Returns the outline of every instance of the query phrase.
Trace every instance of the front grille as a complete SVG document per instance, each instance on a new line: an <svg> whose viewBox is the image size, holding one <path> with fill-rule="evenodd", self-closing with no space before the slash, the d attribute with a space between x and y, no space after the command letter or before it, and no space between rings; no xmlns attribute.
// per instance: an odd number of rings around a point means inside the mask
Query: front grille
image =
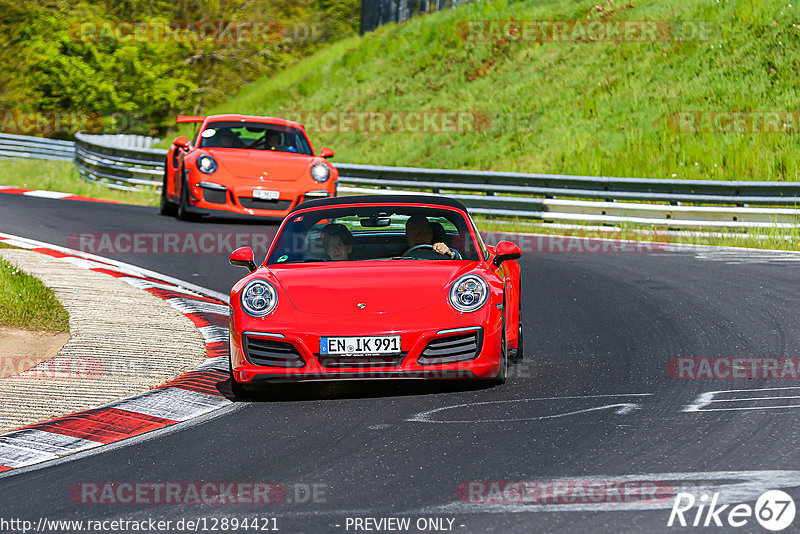
<svg viewBox="0 0 800 534"><path fill-rule="evenodd" d="M349 368L370 367L395 367L400 365L407 353L408 352L404 352L399 355L358 356L336 356L315 354L322 367L329 368L341 368L345 367Z"/></svg>
<svg viewBox="0 0 800 534"><path fill-rule="evenodd" d="M219 204L225 204L227 200L227 191L223 190L219 190L209 189L203 188L203 198L208 202Z"/></svg>
<svg viewBox="0 0 800 534"><path fill-rule="evenodd" d="M305 363L297 348L293 345L284 341L261 338L249 335L244 335L244 352L247 359L251 364L263 366L268 366L290 368L296 368L303 367Z"/></svg>
<svg viewBox="0 0 800 534"><path fill-rule="evenodd" d="M480 352L482 344L483 333L481 329L464 334L447 336L435 339L429 342L418 359L418 363L424 365L450 363L466 361L474 359Z"/></svg>
<svg viewBox="0 0 800 534"><path fill-rule="evenodd" d="M293 201L287 200L268 200L256 199L249 197L238 197L239 202L243 207L251 209L286 211L291 205Z"/></svg>

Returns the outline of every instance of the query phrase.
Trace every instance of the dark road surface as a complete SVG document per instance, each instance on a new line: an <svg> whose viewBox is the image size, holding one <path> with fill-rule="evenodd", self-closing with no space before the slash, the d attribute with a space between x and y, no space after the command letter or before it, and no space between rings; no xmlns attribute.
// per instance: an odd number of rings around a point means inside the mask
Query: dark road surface
<svg viewBox="0 0 800 534"><path fill-rule="evenodd" d="M259 528L276 526L282 532L588 532L597 533L695 531L724 532L766 532L752 516L741 529L726 524L729 508L720 516L724 527L670 528L667 524L677 492L688 492L698 499L721 491L719 503L754 503L763 491L780 489L800 499L800 382L796 379L676 379L666 370L672 358L800 357L800 297L797 261L761 253L707 253L677 248L666 253L530 254L523 256L525 361L513 369L507 385L492 388L454 384L396 382L312 384L286 388L252 402L237 403L214 418L173 428L123 446L0 478L0 519L169 520L196 519L223 532L221 519L260 519ZM186 223L158 215L154 208L0 195L0 231L65 246L81 232L230 232L271 234L276 226L233 223ZM74 492L88 482L206 482L279 482L288 489L287 500L277 504L83 504ZM245 272L227 265L228 251L189 255L98 253L224 293ZM560 481L561 498L526 501L512 491L493 495L494 502L472 502L492 492L492 482L531 482ZM640 487L639 483L656 484L667 496L656 500L607 491L590 499L576 497L577 488ZM399 523L374 523L363 519L398 518ZM783 532L797 531L798 520ZM697 507L685 514L693 522Z"/></svg>

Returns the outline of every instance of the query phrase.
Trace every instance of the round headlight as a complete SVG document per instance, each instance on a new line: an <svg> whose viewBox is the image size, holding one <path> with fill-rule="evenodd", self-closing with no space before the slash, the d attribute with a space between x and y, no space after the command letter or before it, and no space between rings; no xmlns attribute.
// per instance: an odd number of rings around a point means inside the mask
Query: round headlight
<svg viewBox="0 0 800 534"><path fill-rule="evenodd" d="M202 172L206 174L210 174L214 173L217 169L217 163L211 156L207 155L202 155L197 158L196 162L198 169Z"/></svg>
<svg viewBox="0 0 800 534"><path fill-rule="evenodd" d="M323 182L327 181L330 176L330 170L326 164L320 162L313 165L310 170L313 179L319 182Z"/></svg>
<svg viewBox="0 0 800 534"><path fill-rule="evenodd" d="M243 310L249 315L255 317L262 317L272 312L275 308L277 304L277 294L275 288L269 283L263 280L252 280L242 290L240 299Z"/></svg>
<svg viewBox="0 0 800 534"><path fill-rule="evenodd" d="M450 303L457 311L464 312L473 312L479 309L484 305L488 298L488 285L482 277L475 275L467 275L458 279L451 288L449 296Z"/></svg>

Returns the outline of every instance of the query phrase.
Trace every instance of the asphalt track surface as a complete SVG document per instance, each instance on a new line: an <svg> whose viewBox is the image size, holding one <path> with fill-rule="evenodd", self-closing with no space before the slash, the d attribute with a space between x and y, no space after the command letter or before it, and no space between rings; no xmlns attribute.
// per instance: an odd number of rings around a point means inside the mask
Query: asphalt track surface
<svg viewBox="0 0 800 534"><path fill-rule="evenodd" d="M676 489L692 478L702 480L708 493L743 478L758 490L741 498L751 505L765 489L783 489L800 504L799 403L794 388L800 385L796 379L679 380L667 375L667 361L677 357L800 357L798 262L735 254L722 262L687 251L665 253L529 254L523 257L526 358L504 386L489 388L458 384L403 382L313 384L296 386L250 402L242 402L210 419L37 469L0 478L0 519L91 519L274 518L281 532L359 532L347 518L410 517L413 533L417 519L434 518L454 519L450 532L614 532L724 531L765 532L752 517L746 527L667 528L671 504L635 510L635 501L621 507L612 494L595 506L558 507L507 502L494 505L464 502L458 488L468 481L538 481L569 478L592 481L664 481ZM66 246L72 234L83 232L268 232L276 226L225 222L186 223L157 215L157 209L0 194L0 231ZM286 484L292 502L294 489L317 484L325 493L305 502L254 504L80 504L69 498L70 487L86 481L135 482L274 481ZM227 254L100 254L186 280L223 293L245 272L227 265ZM702 393L726 390L707 399L729 399L686 411ZM785 532L797 531L800 517ZM696 509L685 515L691 523Z"/></svg>

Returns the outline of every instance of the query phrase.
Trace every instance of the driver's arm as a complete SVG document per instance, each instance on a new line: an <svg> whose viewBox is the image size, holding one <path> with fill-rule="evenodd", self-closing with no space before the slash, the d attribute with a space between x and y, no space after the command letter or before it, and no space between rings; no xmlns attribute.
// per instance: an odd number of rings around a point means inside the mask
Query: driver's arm
<svg viewBox="0 0 800 534"><path fill-rule="evenodd" d="M434 252L435 251L438 253L449 257L452 259L463 259L456 249L450 249L444 242L438 242L433 245Z"/></svg>

